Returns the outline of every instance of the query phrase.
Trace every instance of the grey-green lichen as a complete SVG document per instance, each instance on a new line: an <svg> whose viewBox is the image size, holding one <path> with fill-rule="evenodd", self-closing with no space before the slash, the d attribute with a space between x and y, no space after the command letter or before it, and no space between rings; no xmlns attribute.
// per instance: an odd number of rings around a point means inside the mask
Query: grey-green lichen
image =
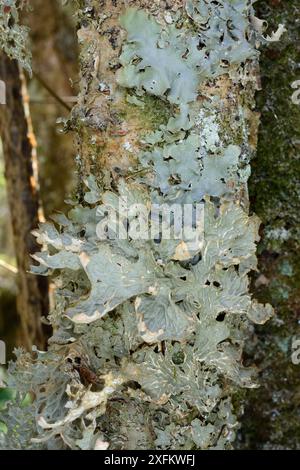
<svg viewBox="0 0 300 470"><path fill-rule="evenodd" d="M30 72L31 72L30 60L31 58L28 40L28 32L26 27L19 24L19 10L23 7L23 3L15 0L2 0L0 7L0 48L10 57L19 61L20 65Z"/></svg>
<svg viewBox="0 0 300 470"><path fill-rule="evenodd" d="M238 65L258 53L249 40L252 34L247 16L250 14L248 1L230 2L209 2L201 0L197 2L188 1L186 7L187 14L193 21L196 29L195 34L184 28L179 29L176 25L176 17L172 23L161 27L154 18L149 16L144 10L129 9L121 19L121 25L128 31L127 43L124 47L120 60L123 67L119 76L119 83L123 86L147 92L157 96L166 96L170 102L183 105L195 100L199 83L225 73L229 63Z"/></svg>
<svg viewBox="0 0 300 470"><path fill-rule="evenodd" d="M235 82L246 80L247 61L258 56L255 47L256 32L250 20L253 15L252 2L241 0L232 2L188 1L185 12L181 10L162 23L144 11L130 8L121 18L121 24L128 32L120 59L122 66L118 74L119 92L127 96L128 105L143 109L149 94L168 104L170 116L153 130L142 134L134 173L121 177L107 190L107 185L91 176L85 181L86 189L67 216L56 214L53 223L44 223L36 234L43 249L33 258L40 263L32 269L42 275L55 274L56 302L49 318L54 329L48 353L35 352L37 357L21 354L10 368L9 386L17 389L19 402L31 391L33 397L30 405L34 418L33 430L28 433L26 445L40 448L181 449L231 449L238 426L230 396L236 387L255 387L252 368L243 367L241 358L245 339L252 323L262 324L272 316L272 306L258 304L248 293L248 272L256 267L255 255L259 221L256 216L249 216L240 195L249 176L248 133L244 109L240 109L244 134L243 147L230 140L230 130L223 136L215 109L222 109L222 100L218 93L209 93L206 85L216 86L216 78L221 75ZM203 202L204 208L204 227L198 226L199 244L191 248L186 238L169 240L158 237L152 239L114 236L114 219L105 215L118 216L127 235L135 224L140 205L149 209L156 201L166 205ZM9 447L10 432L20 433L10 418L17 404L12 401L0 417L10 431L3 438L3 446ZM24 447L24 435L12 443L15 448ZM99 229L105 227L106 239L99 239ZM201 89L202 104L196 102Z"/></svg>

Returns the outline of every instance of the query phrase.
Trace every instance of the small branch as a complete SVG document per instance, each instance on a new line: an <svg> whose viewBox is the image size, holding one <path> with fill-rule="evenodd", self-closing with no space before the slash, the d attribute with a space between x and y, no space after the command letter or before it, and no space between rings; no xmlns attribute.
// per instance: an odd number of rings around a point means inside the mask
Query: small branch
<svg viewBox="0 0 300 470"><path fill-rule="evenodd" d="M9 271L14 274L18 274L18 269L15 267L4 261L0 259L0 267L5 269Z"/></svg>
<svg viewBox="0 0 300 470"><path fill-rule="evenodd" d="M45 81L38 73L34 72L33 71L33 75L42 86L47 90L50 95L66 109L70 112L72 109L61 97L57 95L57 94Z"/></svg>

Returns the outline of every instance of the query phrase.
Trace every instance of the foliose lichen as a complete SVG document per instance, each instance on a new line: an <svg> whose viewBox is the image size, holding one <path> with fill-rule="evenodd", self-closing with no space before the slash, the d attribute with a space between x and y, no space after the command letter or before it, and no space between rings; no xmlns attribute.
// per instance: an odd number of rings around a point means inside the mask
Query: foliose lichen
<svg viewBox="0 0 300 470"><path fill-rule="evenodd" d="M19 10L23 7L25 2L13 0L2 0L0 7L0 47L10 58L18 60L21 66L29 72L31 73L31 69L30 60L31 60L28 36L28 31L26 27L19 24Z"/></svg>
<svg viewBox="0 0 300 470"><path fill-rule="evenodd" d="M126 175L97 180L90 175L85 182L86 189L67 216L55 215L53 223L44 223L36 234L43 250L34 257L39 263L32 271L43 275L54 274L56 285L56 302L49 318L54 329L48 353L36 352L37 357L20 355L10 369L8 384L18 390L18 401L31 391L34 395L31 405L35 424L30 434L32 445L44 448L68 448L157 449L231 448L238 424L230 397L236 386L254 388L253 369L242 366L243 345L252 323L262 324L272 316L272 306L258 304L248 293L248 272L256 267L255 256L259 219L249 215L241 196L249 174L247 111L240 104L236 105L243 130L243 146L230 141L230 132L225 137L215 109L223 109L222 90L214 93L208 88L217 89L217 78L226 76L229 84L247 81L247 61L257 56L255 41L260 37L249 19L253 14L252 1L242 0L230 1L187 1L186 10L179 10L163 22L138 9L129 8L119 21L128 34L120 59L122 67L118 73L119 92L130 105L142 110L149 93L168 105L170 116L167 122L140 136L140 149L135 156L135 167ZM199 243L192 247L184 236L179 239L162 239L159 228L154 239L114 236L114 216L121 220L126 236L135 223L141 206L149 208L158 201L170 209L173 204L202 203L204 207L204 226L198 226ZM16 428L10 424L11 412L17 405L12 400L1 417L11 432ZM128 141L125 151L135 149ZM25 444L19 440L14 445L21 448ZM9 433L4 438L4 446L8 445ZM177 222L174 218L170 224L173 229Z"/></svg>

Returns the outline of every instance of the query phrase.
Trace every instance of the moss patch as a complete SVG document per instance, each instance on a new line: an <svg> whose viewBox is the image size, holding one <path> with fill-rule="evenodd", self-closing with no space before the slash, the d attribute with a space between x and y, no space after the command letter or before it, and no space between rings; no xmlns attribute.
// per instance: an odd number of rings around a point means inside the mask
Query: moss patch
<svg viewBox="0 0 300 470"><path fill-rule="evenodd" d="M247 351L252 363L253 359L260 370L260 388L250 392L238 445L252 449L300 449L299 376L300 366L293 365L291 359L291 344L294 335L299 335L300 299L299 215L300 171L299 155L300 135L300 107L292 103L291 98L293 91L290 84L300 78L299 64L300 60L299 25L296 20L299 15L299 4L298 0L282 1L269 1L258 1L259 17L268 21L270 30L276 29L276 25L283 23L289 31L282 36L280 43L274 43L262 51L261 71L263 91L258 94L258 107L262 114L259 136L257 156L252 165L252 175L249 186L253 209L262 220L263 224L259 261L259 272L253 281L253 288L260 301L269 301L275 308L277 317L262 328L257 328L253 341L253 346Z"/></svg>

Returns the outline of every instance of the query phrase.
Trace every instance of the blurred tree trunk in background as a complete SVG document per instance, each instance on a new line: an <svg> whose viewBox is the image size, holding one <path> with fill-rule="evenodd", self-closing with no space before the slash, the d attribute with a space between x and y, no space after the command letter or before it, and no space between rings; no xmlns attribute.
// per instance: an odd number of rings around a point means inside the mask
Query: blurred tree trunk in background
<svg viewBox="0 0 300 470"><path fill-rule="evenodd" d="M65 197L69 194L72 188L75 172L73 139L71 135L58 132L57 119L61 116L65 119L68 115L68 108L73 105L69 102L66 107L62 106L40 82L45 82L50 89L63 99L76 94L76 87L74 83L78 74L78 57L75 21L73 17L72 5L62 6L62 1L52 0L47 2L39 0L31 0L31 8L29 12L24 12L23 22L27 23L30 30L32 45L33 61L32 66L35 74L32 78L28 77L28 90L30 97L30 112L37 144L39 168L40 196L44 211L47 217L55 210L63 210ZM23 344L22 338L16 338L20 326L16 320L15 307L15 291L14 286L15 276L2 268L1 273L5 274L6 282L0 286L0 337L6 340L8 348L8 358L15 344ZM6 255L10 253L11 257L7 256L8 261L12 259L13 254L7 245L7 239L10 235L7 230L5 214L1 226L0 251ZM7 322L7 309L10 313L10 320ZM2 201L2 206L6 209L6 201ZM34 252L36 247L34 243ZM6 285L9 284L9 290Z"/></svg>
<svg viewBox="0 0 300 470"><path fill-rule="evenodd" d="M72 190L75 172L73 139L71 133L62 133L58 131L57 118L66 119L73 104L66 99L77 94L76 82L78 75L78 49L76 31L76 24L73 15L72 5L62 6L61 0L53 0L45 2L44 0L31 0L31 8L24 19L30 30L32 56L32 67L35 74L29 84L29 92L31 99L31 114L38 146L40 183L41 183L41 196L46 217L55 211L63 210L65 208L64 201L66 197ZM64 101L66 101L67 106L63 106L43 85L44 84Z"/></svg>
<svg viewBox="0 0 300 470"><path fill-rule="evenodd" d="M36 228L41 217L41 211L39 203L35 141L30 125L29 116L25 109L25 84L22 80L17 62L11 60L1 52L0 59L0 77L6 84L6 106L2 107L0 118L0 135L2 139L8 202L10 210L18 273L18 291L17 306L21 321L21 330L16 342L29 350L34 343L39 347L43 347L45 343L41 318L48 314L48 283L47 279L28 274L31 262L30 255L37 250L36 240L30 232Z"/></svg>

